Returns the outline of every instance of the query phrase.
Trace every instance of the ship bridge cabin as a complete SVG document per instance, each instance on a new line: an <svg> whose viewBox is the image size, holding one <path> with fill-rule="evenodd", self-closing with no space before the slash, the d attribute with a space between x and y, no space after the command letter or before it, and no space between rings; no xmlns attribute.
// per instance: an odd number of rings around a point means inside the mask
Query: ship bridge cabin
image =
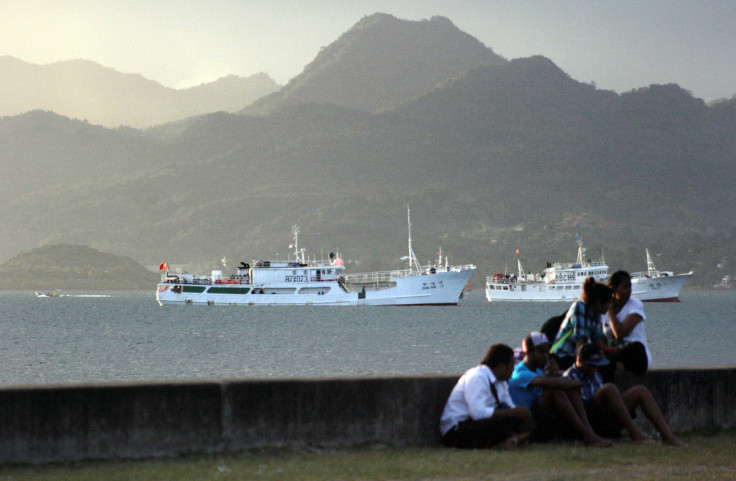
<svg viewBox="0 0 736 481"><path fill-rule="evenodd" d="M593 277L596 281L601 282L605 281L608 276L608 266L601 262L589 262L584 265L578 264L570 264L564 265L556 264L552 267L546 268L544 279L545 283L582 283L587 277Z"/></svg>
<svg viewBox="0 0 736 481"><path fill-rule="evenodd" d="M307 263L291 262L255 261L253 265L246 271L239 269L238 273L241 275L248 275L254 285L299 283L338 281L343 274L344 266L340 265L335 265L325 262Z"/></svg>

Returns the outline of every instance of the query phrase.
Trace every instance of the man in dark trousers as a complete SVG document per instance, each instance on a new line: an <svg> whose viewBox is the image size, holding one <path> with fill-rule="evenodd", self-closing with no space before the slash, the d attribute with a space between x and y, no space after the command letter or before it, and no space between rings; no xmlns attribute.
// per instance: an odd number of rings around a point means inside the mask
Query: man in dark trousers
<svg viewBox="0 0 736 481"><path fill-rule="evenodd" d="M443 443L449 446L460 448L485 448L512 449L525 442L529 435L531 414L528 409L515 406L509 394L507 383L514 369L514 357L512 348L502 344L495 344L490 347L480 364L466 371L457 382L448 399L440 420L440 428Z"/></svg>

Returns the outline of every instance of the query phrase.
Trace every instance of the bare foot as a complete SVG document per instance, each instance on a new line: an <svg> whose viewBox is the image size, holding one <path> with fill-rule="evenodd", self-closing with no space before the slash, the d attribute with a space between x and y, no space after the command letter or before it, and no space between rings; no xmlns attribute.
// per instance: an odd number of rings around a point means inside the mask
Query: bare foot
<svg viewBox="0 0 736 481"><path fill-rule="evenodd" d="M492 449L507 450L512 450L516 448L518 444L515 438L511 437L502 442L492 446Z"/></svg>
<svg viewBox="0 0 736 481"><path fill-rule="evenodd" d="M521 447L526 445L529 444L529 439L531 435L531 432L527 432L519 434L518 434L514 436L516 438L517 442L517 446Z"/></svg>
<svg viewBox="0 0 736 481"><path fill-rule="evenodd" d="M637 439L632 438L632 441L637 444L644 445L652 445L656 444L656 441L648 437L644 436L643 438L635 438Z"/></svg>
<svg viewBox="0 0 736 481"><path fill-rule="evenodd" d="M514 449L520 446L527 444L530 433L521 433L523 434L514 435L510 437L504 441L493 446L492 449L510 450Z"/></svg>
<svg viewBox="0 0 736 481"><path fill-rule="evenodd" d="M678 447L684 447L688 446L687 444L678 439L674 437L670 437L672 438L667 438L663 439L663 444L666 445Z"/></svg>
<svg viewBox="0 0 736 481"><path fill-rule="evenodd" d="M591 437L584 439L584 442L587 446L604 448L607 447L611 447L613 443L610 439L600 437L596 435L591 436Z"/></svg>

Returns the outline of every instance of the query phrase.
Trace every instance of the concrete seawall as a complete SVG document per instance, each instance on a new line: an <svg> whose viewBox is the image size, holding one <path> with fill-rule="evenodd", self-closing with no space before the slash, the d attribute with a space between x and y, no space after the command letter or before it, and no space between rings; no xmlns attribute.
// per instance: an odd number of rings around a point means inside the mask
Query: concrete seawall
<svg viewBox="0 0 736 481"><path fill-rule="evenodd" d="M196 452L214 453L231 452L260 447L301 446L346 446L369 443L382 443L394 445L431 445L439 443L438 417L458 376L420 376L414 377L312 379L302 380L224 380L196 382L137 383L60 386L16 387L0 389L0 463L43 463L68 460L175 455ZM681 432L701 427L736 427L736 368L715 369L655 370L643 377L621 375L616 382L623 388L632 384L646 383L658 401L673 430Z"/></svg>

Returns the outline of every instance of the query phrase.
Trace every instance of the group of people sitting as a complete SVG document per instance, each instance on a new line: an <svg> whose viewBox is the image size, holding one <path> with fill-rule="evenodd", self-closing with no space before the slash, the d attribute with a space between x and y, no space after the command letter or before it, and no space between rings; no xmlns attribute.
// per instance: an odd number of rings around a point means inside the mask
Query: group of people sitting
<svg viewBox="0 0 736 481"><path fill-rule="evenodd" d="M440 428L443 444L459 448L491 448L512 449L529 441L542 442L557 438L580 439L588 446L607 447L625 430L636 443L651 444L655 441L647 436L634 421L637 406L660 433L662 443L673 446L684 445L671 431L651 393L646 387L639 385L621 393L612 382L616 370L627 370L642 375L652 365L644 327L645 317L641 301L631 297L631 279L628 273L619 271L612 275L606 285L589 278L584 282L582 299L573 303L563 317L553 339L538 330L529 334L522 341L523 360L517 359L512 348L503 344L493 344L479 364L462 375L450 394L440 420Z"/></svg>

